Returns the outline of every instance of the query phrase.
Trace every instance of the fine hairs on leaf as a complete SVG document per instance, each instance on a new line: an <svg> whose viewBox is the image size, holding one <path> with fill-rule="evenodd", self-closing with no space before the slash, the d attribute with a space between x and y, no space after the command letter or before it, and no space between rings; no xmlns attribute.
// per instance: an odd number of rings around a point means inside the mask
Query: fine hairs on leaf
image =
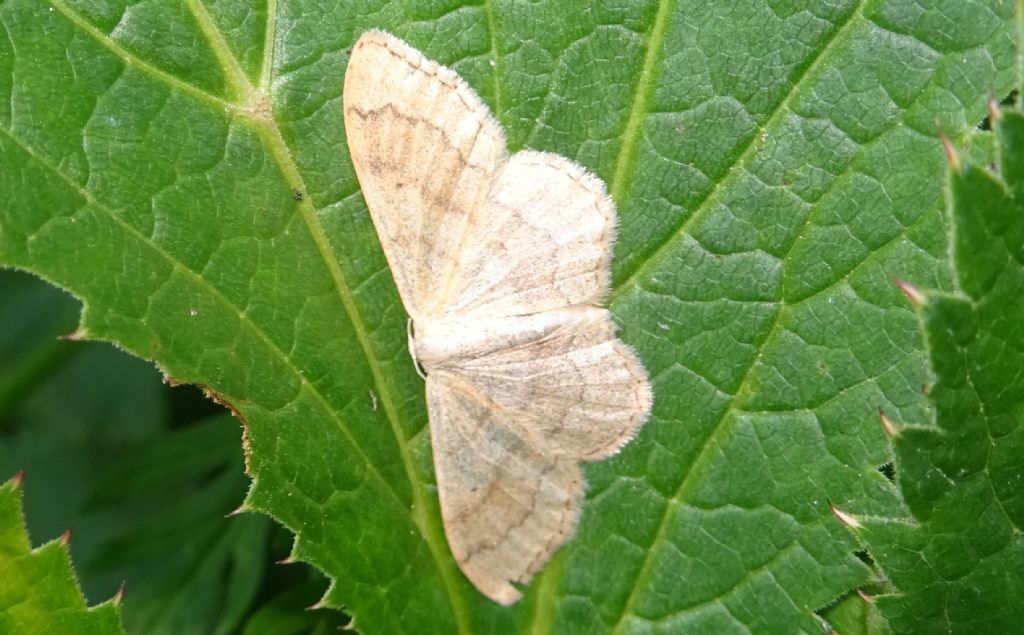
<svg viewBox="0 0 1024 635"><path fill-rule="evenodd" d="M116 595L95 606L89 607L78 585L68 551L68 533L33 549L26 534L21 503L24 474L20 473L0 486L0 572L3 582L0 586L0 633L33 633L62 632L70 635L85 634L116 635L124 632L120 624L120 596Z"/></svg>
<svg viewBox="0 0 1024 635"><path fill-rule="evenodd" d="M268 515L287 530L289 560L310 564L329 579L317 606L346 611L360 634L472 634L809 633L869 605L902 629L937 588L954 624L999 630L986 590L1008 581L1015 527L1012 461L999 455L1016 433L1009 416L988 420L965 387L987 366L1012 378L1012 316L1001 317L987 286L1008 256L1013 222L951 222L943 201L946 165L937 127L967 156L993 162L993 133L976 131L992 96L1009 95L1020 75L1016 0L818 0L550 2L322 2L4 0L0 13L0 266L24 270L68 291L83 303L75 338L111 342L178 382L202 385L238 412L250 481L241 516ZM618 220L614 247L596 231L611 274L595 331L609 348L636 353L657 396L648 419L614 457L571 463L584 484L575 531L506 606L488 599L464 574L442 514L445 481L431 443L432 403L409 357L404 282L393 270L361 187L356 142L345 126L346 71L361 33L383 29L458 75L502 128L507 157L559 157L556 172L606 184ZM10 475L22 469L8 439L32 439L19 407L49 413L43 399L21 400L32 381L71 359L68 349L28 349L29 336L16 355L0 357L0 424L0 465ZM893 278L910 281L930 298L992 298L991 314L947 307L929 336ZM903 431L967 420L963 450L920 438L906 451L879 426L879 411ZM870 519L897 519L911 528L879 547L865 537ZM144 389L126 381L115 406L137 410ZM79 385L46 403L62 404L103 377L85 374ZM425 367L448 354L429 340L418 354ZM970 251L979 259L973 291L959 261ZM948 479L970 481L978 496L947 492ZM0 344L15 327L0 297ZM832 505L864 525L854 534L831 511ZM936 584L912 571L923 561L934 568ZM456 277L437 275L453 286L438 299L459 298ZM250 590L268 566L244 570ZM56 419L74 431L74 407ZM272 625L272 601L254 610ZM927 613L923 625L943 627L942 616ZM895 483L876 469L892 462ZM103 451L123 452L115 434ZM419 319L416 339L433 335ZM426 177L449 173L425 163ZM944 543L948 526L966 530ZM970 333L992 334L974 345Z"/></svg>
<svg viewBox="0 0 1024 635"><path fill-rule="evenodd" d="M895 632L1013 632L1024 621L1024 511L1020 486L1024 479L1024 374L1024 223L1024 155L1024 116L1016 107L1000 111L993 105L992 128L997 144L995 162L974 163L949 144L949 172L946 196L953 233L951 243L956 281L955 293L919 289L916 307L935 379L928 395L935 407L935 425L895 424L896 474L910 513L907 517L861 519L854 531L869 548L892 585L872 601Z"/></svg>

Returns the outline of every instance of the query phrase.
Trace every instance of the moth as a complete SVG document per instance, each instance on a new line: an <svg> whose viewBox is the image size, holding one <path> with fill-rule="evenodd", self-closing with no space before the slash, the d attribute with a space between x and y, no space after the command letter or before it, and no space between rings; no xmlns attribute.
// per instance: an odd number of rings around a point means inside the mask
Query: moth
<svg viewBox="0 0 1024 635"><path fill-rule="evenodd" d="M616 327L602 304L608 292L617 212L603 181L572 161L556 154L526 150L509 154L502 128L478 96L460 76L385 31L364 32L352 49L343 92L345 130L355 172L400 296L411 321L409 350L424 372L430 431L441 512L449 546L462 572L486 597L508 605L522 597L514 583L526 583L576 531L585 485L579 462L599 460L619 452L649 416L654 396L645 370L634 351L616 337Z"/></svg>

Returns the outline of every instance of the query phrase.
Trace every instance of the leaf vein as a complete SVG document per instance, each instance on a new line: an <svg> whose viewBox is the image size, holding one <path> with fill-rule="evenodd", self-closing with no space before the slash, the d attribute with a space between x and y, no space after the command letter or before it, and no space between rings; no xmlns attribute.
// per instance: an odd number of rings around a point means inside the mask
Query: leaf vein
<svg viewBox="0 0 1024 635"><path fill-rule="evenodd" d="M838 24L830 40L822 45L817 55L794 82L790 90L779 103L763 125L750 137L746 145L729 168L724 171L725 176L709 191L704 199L697 204L693 211L677 228L670 232L665 240L651 251L651 255L633 265L632 270L625 273L617 286L612 292L609 299L609 305L628 287L635 285L641 273L649 269L664 259L675 244L681 240L687 229L712 210L722 192L745 171L734 169L738 166L748 164L756 154L757 140L761 138L762 134L790 112L789 105L811 79L815 77L819 67L829 59L828 54L856 23L862 13L867 0L860 0L859 4L843 23Z"/></svg>
<svg viewBox="0 0 1024 635"><path fill-rule="evenodd" d="M175 270L192 279L198 287L204 289L216 300L236 313L240 323L247 324L254 334L269 347L297 377L301 385L308 387L366 463L369 469L393 496L396 502L404 509L406 504L387 480L380 474L356 441L335 411L330 408L328 401L313 384L312 385L292 362L281 346L275 341L257 324L246 317L245 312L200 274L191 269L171 254L158 246L154 240L129 224L111 209L41 156L29 145L25 143L8 128L4 126L0 130L12 141L24 150L35 162L44 167L63 181L73 190L78 193L87 204L105 215L123 230L148 248L156 255L166 261Z"/></svg>
<svg viewBox="0 0 1024 635"><path fill-rule="evenodd" d="M105 214L117 225L171 265L173 269L192 279L197 287L205 289L214 299L235 312L239 318L239 323L245 325L294 373L299 383L317 402L330 419L334 420L341 432L364 462L367 469L391 496L403 514L408 513L408 505L379 471L322 392L299 371L282 347L261 328L246 317L245 312L199 274L158 246L151 238L144 235L98 200L87 190L67 176L20 139L7 126L0 126L0 130L37 162L66 183L90 205ZM443 552L436 545L441 538L436 529L424 525L424 506L422 488L411 469L411 458L397 427L390 388L382 380L379 367L372 358L369 351L364 351L368 358L368 364L373 368L380 401L395 430L398 444L409 474L414 509L413 518L434 559L448 590L454 616L461 632L469 632L467 616L450 569L446 567ZM354 330L361 335L361 343L368 343L365 330L357 314L350 314ZM319 224L314 226L320 229L320 241L326 241ZM345 306L346 311L354 307Z"/></svg>
<svg viewBox="0 0 1024 635"><path fill-rule="evenodd" d="M631 173L642 132L642 123L647 115L647 108L653 96L658 81L660 55L666 31L676 4L675 0L663 0L660 4L649 36L640 73L637 84L636 93L622 137L622 142L609 188L609 195L617 204L621 204L628 177Z"/></svg>
<svg viewBox="0 0 1024 635"><path fill-rule="evenodd" d="M500 27L495 0L485 0L483 6L487 21L490 40L490 63L492 67L493 113L495 118L500 122L503 109L502 101L502 93L500 76L501 64L498 47L498 31Z"/></svg>
<svg viewBox="0 0 1024 635"><path fill-rule="evenodd" d="M236 95L244 101L249 102L252 91L252 86L241 67L240 63L201 0L186 0L186 5L206 39L219 63L222 71L229 82Z"/></svg>
<svg viewBox="0 0 1024 635"><path fill-rule="evenodd" d="M773 318L757 348L759 352L753 356L733 395L719 420L705 439L671 500L675 502L685 497L688 488L692 485L697 466L707 460L713 441L726 431L730 423L734 421L738 397L748 383L761 358L761 351L766 343L776 334L786 307L784 301L780 298ZM625 626L627 615L633 614L641 591L652 574L658 546L664 544L667 531L674 517L672 505L667 505L652 547L645 555L644 561L620 618L612 633L620 633ZM826 57L825 53L846 34L863 10L865 0L861 0L857 8L835 32L830 42L823 46L819 55L807 68L801 77L782 101L763 129L768 127L789 110L787 106ZM709 203L730 179L726 176L700 206L667 241L657 248L654 255L631 273L613 294L617 295L625 287L636 280L638 274L656 260L660 261L666 251L678 238L689 224L704 211L711 209ZM737 162L744 162L750 157L754 142L761 135L755 134ZM739 170L730 170L728 174L735 174ZM804 224L811 222L809 215Z"/></svg>
<svg viewBox="0 0 1024 635"><path fill-rule="evenodd" d="M110 39L107 34L102 32L65 4L63 0L49 0L50 4L75 25L84 31L101 45L109 50L127 66L139 69L165 85L197 98L204 102L212 104L216 107L244 113L244 109L234 102L228 101L193 84L184 81L142 60Z"/></svg>

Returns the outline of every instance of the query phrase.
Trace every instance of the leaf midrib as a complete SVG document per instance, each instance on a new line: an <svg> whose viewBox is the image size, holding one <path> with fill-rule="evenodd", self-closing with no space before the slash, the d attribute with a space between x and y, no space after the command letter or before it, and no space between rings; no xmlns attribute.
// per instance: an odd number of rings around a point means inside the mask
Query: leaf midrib
<svg viewBox="0 0 1024 635"><path fill-rule="evenodd" d="M329 403L317 389L298 370L284 352L263 329L249 319L241 309L215 287L171 254L161 248L148 237L129 224L111 209L94 197L91 193L65 174L16 135L10 128L3 126L0 130L8 138L17 145L39 165L45 168L66 184L82 198L88 206L103 213L128 234L150 249L154 254L169 264L173 270L190 278L200 288L211 294L214 299L237 314L240 324L246 325L296 376L303 387L307 387L335 420L368 465L370 470L392 495L396 503L402 507L406 504L390 484L376 469L349 433L338 415L328 407Z"/></svg>
<svg viewBox="0 0 1024 635"><path fill-rule="evenodd" d="M343 272L323 229L315 215L313 205L307 201L300 205L301 214L334 281L341 302L353 326L381 397L381 401L399 446L415 497L422 490L411 462L411 456L397 421L394 406L394 396L381 370L367 335L365 324L360 315ZM300 190L306 192L301 175L281 134L273 115L268 119L259 118L248 106L226 101L145 63L106 40L106 36L64 7L61 0L52 0L56 8L131 66L142 69L150 75L179 90L228 108L251 121L277 162L282 174ZM649 257L637 263L635 267L614 290L611 301L623 297L627 289L638 285L643 274L662 261L667 253L676 246L693 222L707 213L719 196L721 191L727 188L735 170L730 170L715 186L708 196L680 226L669 232L665 241L655 249ZM620 193L615 200L621 200L620 196L628 185L628 180L642 133L642 122L645 115L646 102L639 99L634 104L624 134L623 146L612 180L612 191ZM204 279L177 260L120 220L113 211L103 207L93 199L76 183L67 178L53 166L39 158L32 150L13 135L13 130L3 130L7 135L33 157L67 182L95 207L101 208L113 219L154 249L181 271L192 275L219 299L245 319L238 307L220 293ZM343 432L347 430L341 419L326 400L312 384L308 384L281 348L276 345L255 323L248 322L252 329L278 354L285 360L286 365L296 373L304 385L308 385L327 411L337 422ZM809 65L804 75L778 107L762 128L770 128L780 116L784 116L790 99L798 90L804 78L810 75L815 67L846 27L855 20L851 18L837 30L832 42L824 47L816 60ZM264 58L259 89L255 89L243 75L244 83L250 90L249 94L260 94L269 86L269 81L273 46L268 46L264 53ZM747 164L757 135L753 135L750 142L733 164ZM268 0L267 33L273 32L275 0ZM495 94L495 115L498 115L498 97L500 89L495 68L494 90ZM733 406L729 410L709 436L709 440L716 437ZM668 517L667 511L654 544L660 544ZM442 561L451 558L434 559L447 582L445 571L453 568L443 566ZM749 368L733 398L733 402L742 391L750 372ZM768 331L774 333L778 319L784 308L780 301L776 321ZM449 599L462 596L455 587L449 587ZM458 622L464 631L469 631L463 607L462 620ZM370 470L381 479L373 463L363 456ZM188 7L206 8L195 0L188 0ZM497 62L496 37L492 32L492 48ZM423 537L433 551L434 543L425 531ZM852 16L861 14L865 2L861 1ZM644 571L650 562L654 548L647 552ZM223 50L218 53L216 43L211 41L219 60ZM683 487L682 483L676 495L669 502L676 501ZM349 439L361 454L363 450L356 444L354 439ZM636 584L633 589L632 601L640 585ZM237 81L238 75L231 79L232 73L226 72L232 82ZM424 510L426 505L416 505L415 510ZM423 533L424 527L420 523L422 517L416 522ZM708 449L706 441L700 455ZM397 494L388 487L389 491L398 498ZM436 525L437 516L435 512L433 519ZM671 2L662 2L662 8ZM229 59L235 59L228 50ZM460 612L455 611L457 622ZM653 88L646 92L653 95ZM272 43L273 39L268 37L267 42ZM691 477L689 473L683 483ZM699 457L692 464L698 464Z"/></svg>
<svg viewBox="0 0 1024 635"><path fill-rule="evenodd" d="M436 511L427 498L413 461L412 453L399 424L394 397L371 345L365 323L357 308L343 271L308 196L299 205L302 218L333 281L340 302L351 323L372 376L380 401L393 433L410 486L413 507L411 516L430 552L444 584L451 611L461 634L470 632L468 610L458 584L458 572L454 570L454 560L446 556L444 536ZM298 191L308 192L301 174L281 134L274 112L261 113L254 102L263 92L251 84L202 3L197 0L187 0L187 6L195 18L236 94L248 103L241 105L217 97L152 66L121 47L59 0L50 0L52 5L76 25L130 66L136 67L162 82L195 96L228 107L255 127L286 181ZM323 394L300 373L285 352L235 305L206 280L125 223L111 210L102 205L88 192L40 157L13 135L13 129L4 132L36 160L58 175L87 201L150 247L179 271L192 278L238 315L241 323L250 325L256 335L277 355L319 402L364 460L370 473L376 477L404 510L404 504L391 485L381 474ZM267 46L261 66L261 83L268 82L272 72L273 46ZM276 22L276 1L268 2L266 29L273 32ZM274 39L267 33L265 43Z"/></svg>
<svg viewBox="0 0 1024 635"><path fill-rule="evenodd" d="M103 213L124 231L145 246L171 266L173 271L180 273L191 279L197 287L206 291L219 303L237 314L240 324L245 325L294 373L302 387L307 388L320 403L328 414L334 420L367 465L370 473L385 486L397 505L405 509L405 502L369 459L327 400L314 384L310 383L269 335L246 315L240 308L199 274L190 269L171 254L161 248L148 237L129 224L111 209L102 203L79 184L70 178L18 137L7 126L1 126L0 131L17 145L39 165L45 168L66 184L82 198L88 206Z"/></svg>

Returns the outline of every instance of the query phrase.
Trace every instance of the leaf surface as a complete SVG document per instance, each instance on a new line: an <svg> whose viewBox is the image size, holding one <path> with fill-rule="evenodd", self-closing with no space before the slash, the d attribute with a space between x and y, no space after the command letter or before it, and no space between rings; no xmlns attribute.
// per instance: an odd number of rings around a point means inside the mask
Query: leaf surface
<svg viewBox="0 0 1024 635"><path fill-rule="evenodd" d="M890 280L894 275L945 290L952 286L941 201L942 155L935 123L957 139L984 116L986 98L1009 91L1016 57L1012 0L908 0L632 1L597 3L320 3L302 0L245 4L231 0L156 2L8 0L0 5L0 263L33 270L84 299L83 331L156 361L171 378L203 385L245 418L251 508L272 514L296 533L295 556L321 567L334 581L325 601L350 611L362 632L821 632L816 610L865 580L869 569L851 554L856 544L829 512L828 501L856 512L893 516L901 499L876 468L890 459L876 416L879 407L905 420L927 420L925 360L914 316ZM587 466L588 496L579 531L511 610L487 602L463 579L447 549L437 509L421 382L406 354L405 317L358 190L346 149L340 100L348 46L369 26L387 29L464 75L505 125L511 145L558 152L583 163L607 181L621 216L610 308L651 372L656 395L654 417L619 457Z"/></svg>
<svg viewBox="0 0 1024 635"><path fill-rule="evenodd" d="M24 526L21 504L20 475L0 485L0 581L0 633L59 633L97 635L122 633L118 600L112 599L93 607L87 606L72 568L66 542L54 539L33 550Z"/></svg>
<svg viewBox="0 0 1024 635"><path fill-rule="evenodd" d="M914 422L895 427L896 472L910 515L899 518L865 518L858 532L895 588L876 599L877 606L896 632L921 631L953 633L1012 632L1024 621L1024 440L1024 304L1024 166L1024 114L1007 109L993 122L1000 160L991 168L962 160L950 169L948 195L954 238L955 292L923 291L918 311L935 379L928 395L935 406L935 424Z"/></svg>

